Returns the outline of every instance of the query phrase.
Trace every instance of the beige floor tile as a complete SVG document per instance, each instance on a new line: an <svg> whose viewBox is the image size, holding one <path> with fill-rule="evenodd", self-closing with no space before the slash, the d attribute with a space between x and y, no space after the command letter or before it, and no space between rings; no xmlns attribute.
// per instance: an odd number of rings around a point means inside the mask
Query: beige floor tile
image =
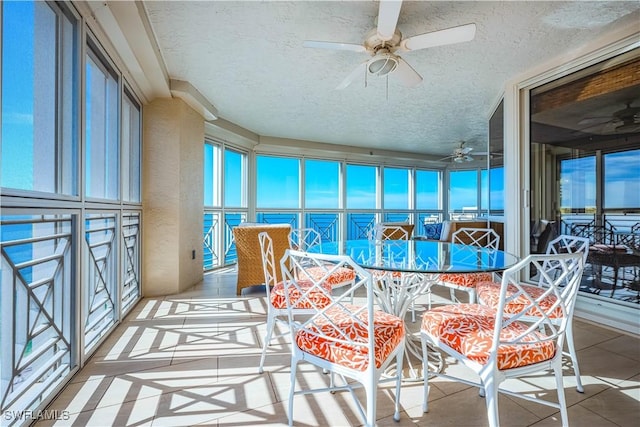
<svg viewBox="0 0 640 427"><path fill-rule="evenodd" d="M70 414L76 414L85 411L89 411L96 408L114 377L97 376L89 378L82 382L74 382L68 385L52 403L48 409L59 411L66 411Z"/></svg>
<svg viewBox="0 0 640 427"><path fill-rule="evenodd" d="M209 423L216 419L224 417L252 408L260 407L273 404L275 400L268 377L258 376L252 376L239 379L238 377L205 385L192 386L173 392L162 395L153 425L177 425L184 426L202 423Z"/></svg>
<svg viewBox="0 0 640 427"><path fill-rule="evenodd" d="M170 355L168 357L145 360L126 360L126 359L115 361L91 361L77 374L72 378L71 383L84 382L93 378L100 377L112 377L133 372L142 372L146 370L161 367L170 366L172 359Z"/></svg>
<svg viewBox="0 0 640 427"><path fill-rule="evenodd" d="M635 375L640 374L640 364L635 360L607 350L598 345L578 352L578 358L583 382L585 376L590 376L596 378L605 382L614 384L627 379Z"/></svg>
<svg viewBox="0 0 640 427"><path fill-rule="evenodd" d="M429 410L422 418L415 420L421 425L439 426L443 425L460 426L484 426L488 425L485 399L480 397L477 389L473 387L451 395L429 402ZM501 425L508 426L528 426L540 420L538 416L515 403L503 395L499 395L498 405Z"/></svg>
<svg viewBox="0 0 640 427"><path fill-rule="evenodd" d="M640 420L640 374L629 380L623 381L579 403L579 406L584 408L620 426L630 426L637 425Z"/></svg>
<svg viewBox="0 0 640 427"><path fill-rule="evenodd" d="M568 408L568 421L570 426L591 427L609 427L620 426L612 422L585 408L579 405ZM554 427L561 426L561 421L559 412L555 412L554 415L549 416L536 423L532 424L532 427ZM629 424L630 426L635 424Z"/></svg>
<svg viewBox="0 0 640 427"><path fill-rule="evenodd" d="M636 339L630 339L630 337L626 335L622 335L598 344L597 347L602 348L606 350L631 359L640 362L640 340Z"/></svg>

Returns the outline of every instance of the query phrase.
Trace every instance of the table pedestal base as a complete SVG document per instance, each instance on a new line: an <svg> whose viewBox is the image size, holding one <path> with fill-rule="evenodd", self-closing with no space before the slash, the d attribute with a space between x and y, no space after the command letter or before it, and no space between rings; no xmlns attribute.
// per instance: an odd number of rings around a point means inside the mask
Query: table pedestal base
<svg viewBox="0 0 640 427"><path fill-rule="evenodd" d="M410 273L387 271L375 271L374 276L374 292L378 303L381 309L404 319L418 297L430 293L432 284L437 280L437 274ZM422 354L419 333L410 331L409 325L405 323L406 338L404 359L403 363L403 381L422 381ZM428 353L429 361L429 369L440 373L443 366L442 358L438 350ZM394 363L387 370L390 376L396 372L396 367ZM421 319L415 319L419 329Z"/></svg>

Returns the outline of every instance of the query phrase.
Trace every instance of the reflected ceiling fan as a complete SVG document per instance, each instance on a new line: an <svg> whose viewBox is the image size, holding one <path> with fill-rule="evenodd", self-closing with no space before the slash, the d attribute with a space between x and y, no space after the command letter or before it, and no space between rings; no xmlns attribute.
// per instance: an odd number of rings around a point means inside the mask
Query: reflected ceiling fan
<svg viewBox="0 0 640 427"><path fill-rule="evenodd" d="M453 162L458 163L470 162L474 160L474 159L470 154L473 149L472 147L465 147L465 143L466 142L462 141L459 147L455 148L452 155L443 158L438 161L443 161L451 158Z"/></svg>
<svg viewBox="0 0 640 427"><path fill-rule="evenodd" d="M633 107L631 102L627 102L626 107L613 113L611 116L597 117L589 117L584 119L579 122L580 125L587 125L580 131L587 131L594 128L599 129L601 133L605 134L610 133L629 133L640 132L640 107Z"/></svg>
<svg viewBox="0 0 640 427"><path fill-rule="evenodd" d="M410 87L416 86L422 82L422 77L398 54L415 50L469 41L475 37L476 25L472 23L404 38L396 27L401 7L403 1L393 0L381 0L379 4L377 28L371 30L365 35L364 44L356 44L336 42L307 40L303 43L303 47L360 52L366 52L372 57L358 65L335 89L343 89L349 86L359 75L392 76L405 86Z"/></svg>

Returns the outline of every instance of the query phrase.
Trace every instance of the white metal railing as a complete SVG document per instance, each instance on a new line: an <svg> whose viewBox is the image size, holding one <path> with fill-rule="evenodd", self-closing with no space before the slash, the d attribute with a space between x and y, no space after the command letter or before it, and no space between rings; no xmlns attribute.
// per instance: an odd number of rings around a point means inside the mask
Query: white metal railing
<svg viewBox="0 0 640 427"><path fill-rule="evenodd" d="M73 302L76 294L73 282L74 260L72 246L75 215L14 215L1 217L2 261L2 285L0 295L2 318L0 341L0 400L3 414L35 407L49 395L54 388L66 380L74 364L73 348L75 340L73 328ZM5 420L10 424L20 422L19 418Z"/></svg>
<svg viewBox="0 0 640 427"><path fill-rule="evenodd" d="M87 266L85 295L83 303L85 316L84 333L84 347L85 355L89 353L93 347L97 345L100 340L115 324L117 320L117 265L116 213L97 213L85 215L85 249L89 261Z"/></svg>
<svg viewBox="0 0 640 427"><path fill-rule="evenodd" d="M123 276L121 284L121 313L124 314L137 302L141 294L140 273L141 253L140 216L140 212L129 212L122 215L122 227L121 231L122 235L123 257Z"/></svg>

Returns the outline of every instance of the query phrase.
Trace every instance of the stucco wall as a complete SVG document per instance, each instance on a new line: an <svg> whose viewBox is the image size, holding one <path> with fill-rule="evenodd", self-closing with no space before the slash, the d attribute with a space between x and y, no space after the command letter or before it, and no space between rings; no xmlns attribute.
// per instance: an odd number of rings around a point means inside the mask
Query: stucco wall
<svg viewBox="0 0 640 427"><path fill-rule="evenodd" d="M184 290L202 280L202 253L203 167L204 122L202 116L178 99L157 99L145 106L143 120L143 267L143 291L145 296L153 296L173 294ZM196 258L192 259L192 250L196 250Z"/></svg>

